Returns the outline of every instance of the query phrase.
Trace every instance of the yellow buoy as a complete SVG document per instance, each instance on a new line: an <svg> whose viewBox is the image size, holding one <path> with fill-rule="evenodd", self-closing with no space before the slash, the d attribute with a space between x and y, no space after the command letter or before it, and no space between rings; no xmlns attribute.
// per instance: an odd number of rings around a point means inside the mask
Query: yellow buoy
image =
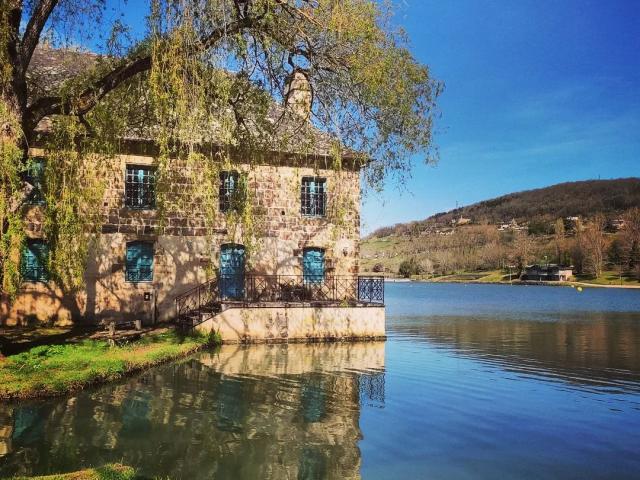
<svg viewBox="0 0 640 480"><path fill-rule="evenodd" d="M578 292L582 292L583 290L584 289L580 286L578 286L577 289Z"/></svg>

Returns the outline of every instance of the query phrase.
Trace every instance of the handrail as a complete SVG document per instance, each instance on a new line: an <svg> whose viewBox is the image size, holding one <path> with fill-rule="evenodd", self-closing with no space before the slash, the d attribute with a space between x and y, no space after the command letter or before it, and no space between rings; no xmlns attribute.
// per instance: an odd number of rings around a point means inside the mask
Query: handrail
<svg viewBox="0 0 640 480"><path fill-rule="evenodd" d="M213 314L221 303L265 304L278 302L291 303L338 303L353 306L372 305L384 305L384 277L380 276L276 275L263 275L248 274L244 275L222 275L189 289L175 298L177 318L179 322L187 316L200 317L206 313Z"/></svg>

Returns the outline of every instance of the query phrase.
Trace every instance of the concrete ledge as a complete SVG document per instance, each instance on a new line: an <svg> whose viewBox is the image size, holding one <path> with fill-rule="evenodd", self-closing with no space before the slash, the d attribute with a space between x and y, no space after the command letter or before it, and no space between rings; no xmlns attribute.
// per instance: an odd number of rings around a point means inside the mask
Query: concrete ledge
<svg viewBox="0 0 640 480"><path fill-rule="evenodd" d="M198 331L208 333L213 331L219 333L224 343L244 343L318 341L332 341L374 339L385 339L385 306L348 307L332 306L276 306L255 308L249 307L229 308L195 327Z"/></svg>

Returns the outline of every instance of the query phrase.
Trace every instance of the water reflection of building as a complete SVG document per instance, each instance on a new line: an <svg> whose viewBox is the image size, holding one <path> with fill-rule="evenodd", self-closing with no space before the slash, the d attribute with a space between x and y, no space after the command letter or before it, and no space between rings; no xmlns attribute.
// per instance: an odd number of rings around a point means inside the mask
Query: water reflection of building
<svg viewBox="0 0 640 480"><path fill-rule="evenodd" d="M13 431L13 418L12 411L8 409L4 410L0 409L0 459L5 455L11 452L11 443Z"/></svg>
<svg viewBox="0 0 640 480"><path fill-rule="evenodd" d="M384 402L384 342L364 343L225 346L217 353L204 353L194 359L156 369L123 384L83 393L72 398L0 410L0 422L23 417L20 436L8 434L7 454L0 458L0 475L43 473L69 471L88 464L95 465L118 461L140 468L143 474L168 476L176 478L358 478L360 473L359 428L361 401ZM28 417L19 412L31 407Z"/></svg>

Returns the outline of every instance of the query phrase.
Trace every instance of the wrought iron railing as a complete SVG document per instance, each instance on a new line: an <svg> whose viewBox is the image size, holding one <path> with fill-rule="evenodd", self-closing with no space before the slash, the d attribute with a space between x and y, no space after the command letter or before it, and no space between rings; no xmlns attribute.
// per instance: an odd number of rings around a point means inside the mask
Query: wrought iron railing
<svg viewBox="0 0 640 480"><path fill-rule="evenodd" d="M372 304L384 305L384 277L275 275L251 275L234 276L223 275L195 287L175 298L177 316L179 320L191 316L200 317L205 313L215 313L217 306L224 302L231 304L238 302L257 305L273 303L304 303L345 304L353 306L360 306Z"/></svg>
<svg viewBox="0 0 640 480"><path fill-rule="evenodd" d="M203 313L214 306L215 302L219 300L217 279L213 279L199 285L187 291L175 298L177 319L179 323L185 321L191 316L200 320Z"/></svg>

